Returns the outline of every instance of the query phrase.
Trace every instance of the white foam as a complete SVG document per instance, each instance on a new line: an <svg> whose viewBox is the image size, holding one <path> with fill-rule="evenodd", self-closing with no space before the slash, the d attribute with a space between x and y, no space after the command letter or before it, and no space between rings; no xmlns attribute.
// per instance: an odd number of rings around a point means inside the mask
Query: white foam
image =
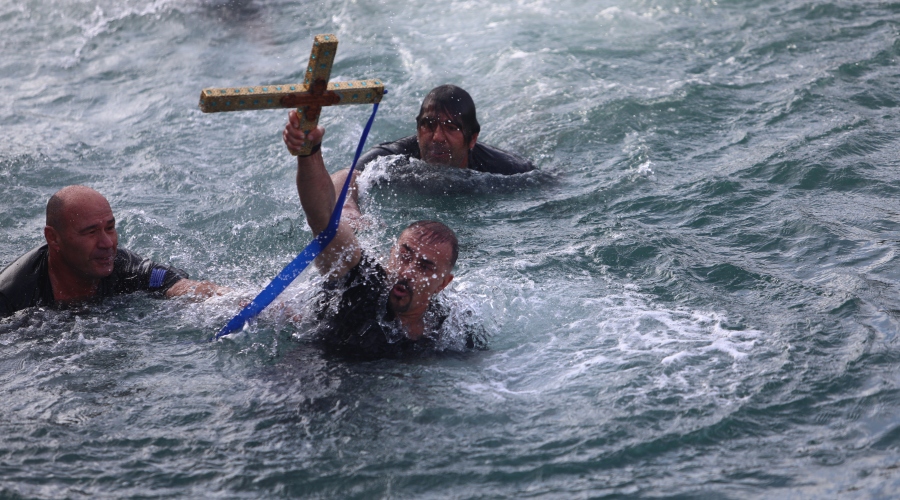
<svg viewBox="0 0 900 500"><path fill-rule="evenodd" d="M482 313L499 315L500 330L493 343L494 355L489 359L487 387L503 386L503 396L561 393L603 390L618 395L634 394L645 399L650 391L677 394L682 398L734 402L743 398L737 394L746 391L746 374L776 370L783 362L782 357L770 355L784 347L764 342L766 336L758 330L727 327L729 320L719 312L663 307L640 293L597 278L531 288L520 283L505 287L506 297L496 297L493 310ZM548 296L541 291L558 288L567 290L563 296Z"/></svg>

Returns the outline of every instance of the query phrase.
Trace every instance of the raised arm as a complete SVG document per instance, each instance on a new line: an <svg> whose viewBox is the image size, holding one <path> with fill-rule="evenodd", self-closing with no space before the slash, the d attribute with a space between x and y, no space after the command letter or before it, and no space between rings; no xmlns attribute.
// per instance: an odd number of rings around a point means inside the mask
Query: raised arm
<svg viewBox="0 0 900 500"><path fill-rule="evenodd" d="M325 167L321 151L319 149L308 157L297 156L297 167L296 184L302 208L306 215L307 221L314 233L318 234L326 228L334 209L337 198L332 180ZM358 241L352 229L342 218L334 239L315 260L316 266L322 273L335 278L344 275L360 261L361 253ZM320 126L307 135L299 127L300 121L296 111L290 111L289 120L283 132L283 139L289 151L297 152L307 140L319 145L324 135L324 129Z"/></svg>
<svg viewBox="0 0 900 500"><path fill-rule="evenodd" d="M355 171L348 190L343 209L343 218L354 231L362 230L365 226L363 222L358 200L359 198L357 180L359 172ZM330 175L335 189L336 197L340 193L346 180L349 169L344 169Z"/></svg>

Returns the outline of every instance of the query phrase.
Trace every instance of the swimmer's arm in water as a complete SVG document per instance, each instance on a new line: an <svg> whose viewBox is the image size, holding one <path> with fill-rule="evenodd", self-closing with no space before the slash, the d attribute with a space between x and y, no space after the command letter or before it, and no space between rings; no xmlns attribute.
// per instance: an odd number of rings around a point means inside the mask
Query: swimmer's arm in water
<svg viewBox="0 0 900 500"><path fill-rule="evenodd" d="M325 167L321 151L317 151L308 157L297 156L297 170L296 183L299 197L309 225L317 235L327 227L337 198L332 180ZM361 260L360 246L351 227L342 218L334 239L315 260L316 265L320 272L331 277L343 276ZM307 134L300 129L300 120L295 110L291 112L283 133L283 139L289 151L299 151L305 142L320 143L325 132L321 126Z"/></svg>
<svg viewBox="0 0 900 500"><path fill-rule="evenodd" d="M357 181L360 172L355 171L345 199L342 215L342 219L346 220L350 226L354 231L358 231L364 227L361 213L358 202L359 195ZM350 169L343 169L331 175L336 197L339 196L345 182Z"/></svg>
<svg viewBox="0 0 900 500"><path fill-rule="evenodd" d="M211 297L224 295L232 291L230 288L220 286L208 281L199 281L188 279L181 279L171 286L165 293L165 298L170 298L184 296L188 296L199 299L206 299Z"/></svg>

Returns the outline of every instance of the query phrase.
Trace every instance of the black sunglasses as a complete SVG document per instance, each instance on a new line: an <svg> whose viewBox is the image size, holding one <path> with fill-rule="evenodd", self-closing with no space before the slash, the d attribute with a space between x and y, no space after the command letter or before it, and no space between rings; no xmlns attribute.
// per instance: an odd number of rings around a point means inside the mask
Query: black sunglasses
<svg viewBox="0 0 900 500"><path fill-rule="evenodd" d="M461 128L458 124L451 120L443 120L443 121L433 117L422 117L417 120L417 126L421 129L427 130L432 133L436 131L437 127L439 126L443 129L445 133L450 133L461 132Z"/></svg>

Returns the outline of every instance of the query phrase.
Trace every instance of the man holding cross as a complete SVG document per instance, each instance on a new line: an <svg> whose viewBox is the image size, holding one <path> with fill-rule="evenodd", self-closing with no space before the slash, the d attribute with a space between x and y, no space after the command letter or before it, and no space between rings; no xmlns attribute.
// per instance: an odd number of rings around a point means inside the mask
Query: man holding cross
<svg viewBox="0 0 900 500"><path fill-rule="evenodd" d="M452 271L458 255L458 243L454 232L444 224L434 221L419 221L407 226L393 246L388 263L384 267L363 251L348 221L342 220L332 241L315 260L315 264L328 280L317 310L325 344L335 352L357 358L398 357L431 350L441 341L442 327L449 314L448 308L437 301L435 296L453 280ZM302 132L300 116L292 110L282 136L288 150L297 156L297 170L296 183L302 207L312 230L318 235L328 225L340 187L335 185L326 169L319 146L325 130L319 126L308 133ZM482 332L468 332L465 341L466 347L484 349L486 343ZM297 154L305 148L311 151L309 155Z"/></svg>
<svg viewBox="0 0 900 500"><path fill-rule="evenodd" d="M352 228L359 216L355 185L332 240L315 259L316 266L329 280L317 313L325 330L324 341L337 351L358 357L393 357L447 345L447 339L459 340L460 335L442 335L442 327L449 316L449 309L433 299L450 283L458 251L457 237L446 225L435 221L417 221L405 229L394 246L387 266L382 266L362 251ZM377 79L337 82L328 81L339 41L334 34L315 35L303 83L202 89L199 106L204 113L297 107L297 111L291 111L283 136L289 151L298 157L297 188L310 227L320 236L327 227L348 171L329 176L319 147L325 131L317 124L323 106L379 103L385 93L383 82ZM417 143L428 161L476 169L486 161L479 160L469 163L467 151L475 148L479 128L471 98L459 87L444 86L432 92L423 104L419 127L423 139ZM246 320L261 311L299 271L294 264L303 261L306 248L264 291L220 331L217 338L243 326ZM469 348L485 348L485 336L480 325L466 333L464 345ZM520 171L533 169L530 164L521 160Z"/></svg>

